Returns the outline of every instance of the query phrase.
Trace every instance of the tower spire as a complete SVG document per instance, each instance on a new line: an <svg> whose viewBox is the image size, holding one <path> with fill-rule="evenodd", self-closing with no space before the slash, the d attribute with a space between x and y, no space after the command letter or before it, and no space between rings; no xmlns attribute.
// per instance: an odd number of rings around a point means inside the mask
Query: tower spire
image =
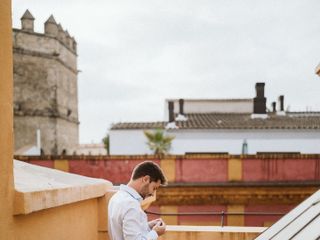
<svg viewBox="0 0 320 240"><path fill-rule="evenodd" d="M47 20L44 25L45 33L46 34L53 37L57 37L58 35L58 26L53 16L54 15L50 15L50 16Z"/></svg>
<svg viewBox="0 0 320 240"><path fill-rule="evenodd" d="M22 30L32 32L34 32L34 21L35 19L28 9L27 9L21 18L21 26Z"/></svg>

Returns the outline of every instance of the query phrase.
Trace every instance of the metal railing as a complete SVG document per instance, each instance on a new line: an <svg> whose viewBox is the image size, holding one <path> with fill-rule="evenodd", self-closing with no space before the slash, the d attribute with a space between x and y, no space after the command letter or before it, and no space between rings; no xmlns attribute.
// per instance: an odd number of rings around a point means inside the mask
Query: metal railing
<svg viewBox="0 0 320 240"><path fill-rule="evenodd" d="M144 212L151 215L164 216L220 216L221 227L223 227L224 226L225 216L282 216L286 214L287 213L273 212L224 212L226 211L214 212L190 212L170 213L162 213L150 211L146 211Z"/></svg>

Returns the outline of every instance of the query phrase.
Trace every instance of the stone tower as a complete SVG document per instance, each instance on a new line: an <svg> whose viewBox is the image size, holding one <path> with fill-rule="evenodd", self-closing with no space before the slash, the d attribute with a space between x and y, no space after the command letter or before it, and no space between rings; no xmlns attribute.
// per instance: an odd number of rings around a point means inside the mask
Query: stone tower
<svg viewBox="0 0 320 240"><path fill-rule="evenodd" d="M21 19L21 29L13 29L13 51L14 73L14 132L15 150L32 145L36 145L36 131L40 128L41 136L41 148L44 154L71 154L79 141L79 133L77 83L77 48L75 40L57 23L52 15L49 18L44 25L44 33L36 33L33 26L34 18L31 13L27 10Z"/></svg>

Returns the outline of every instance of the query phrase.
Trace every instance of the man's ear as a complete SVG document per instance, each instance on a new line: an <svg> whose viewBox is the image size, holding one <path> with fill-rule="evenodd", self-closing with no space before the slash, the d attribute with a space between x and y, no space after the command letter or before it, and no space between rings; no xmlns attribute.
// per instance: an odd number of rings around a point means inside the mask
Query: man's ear
<svg viewBox="0 0 320 240"><path fill-rule="evenodd" d="M145 177L144 175L142 179L143 181L144 182L149 183L150 181L150 176L149 175L145 175Z"/></svg>

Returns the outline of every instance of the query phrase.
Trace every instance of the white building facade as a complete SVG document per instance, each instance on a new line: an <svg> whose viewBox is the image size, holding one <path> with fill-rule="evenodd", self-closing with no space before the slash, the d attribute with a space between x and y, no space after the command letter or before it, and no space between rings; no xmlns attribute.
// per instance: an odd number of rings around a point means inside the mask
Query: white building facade
<svg viewBox="0 0 320 240"><path fill-rule="evenodd" d="M247 130L165 130L168 135L176 136L172 143L172 147L169 154L208 153L219 153L242 154L244 145L247 144L246 154L255 154L261 152L295 152L317 154L320 152L320 131L308 130ZM110 131L110 153L114 155L125 155L148 154L153 154L146 144L147 140L143 132L144 130L134 129L136 130L114 130Z"/></svg>
<svg viewBox="0 0 320 240"><path fill-rule="evenodd" d="M264 83L257 83L256 88L257 96L252 99L215 99L181 100L175 99L167 100L168 109L165 113L170 121L142 123L120 123L116 124L111 128L110 135L110 154L119 155L153 154L147 144L147 139L144 134L145 130L151 131L157 129L162 129L168 135L175 137L169 154L210 153L245 154L268 153L313 153L315 154L320 152L320 112L284 112L283 96L279 96L279 107L277 110L274 102L272 111L267 111L266 104L266 99L264 96Z"/></svg>

